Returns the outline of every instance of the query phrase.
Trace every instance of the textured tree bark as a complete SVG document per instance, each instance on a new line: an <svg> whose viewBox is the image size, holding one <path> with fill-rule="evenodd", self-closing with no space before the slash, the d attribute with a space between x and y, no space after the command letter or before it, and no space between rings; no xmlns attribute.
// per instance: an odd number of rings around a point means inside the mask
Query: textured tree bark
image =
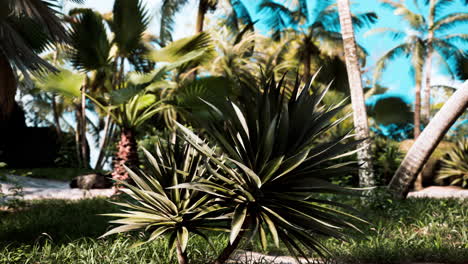
<svg viewBox="0 0 468 264"><path fill-rule="evenodd" d="M414 139L418 138L421 132L421 84L422 83L417 80L416 79L415 88L415 100L414 119Z"/></svg>
<svg viewBox="0 0 468 264"><path fill-rule="evenodd" d="M199 33L203 31L204 25L205 15L207 11L207 7L206 0L199 0L199 4L197 13L196 28L196 34Z"/></svg>
<svg viewBox="0 0 468 264"><path fill-rule="evenodd" d="M52 95L52 102L53 116L56 130L58 138L60 141L62 138L62 133L60 125L60 116L58 112L56 101L56 96L54 95Z"/></svg>
<svg viewBox="0 0 468 264"><path fill-rule="evenodd" d="M81 150L80 146L81 138L81 127L80 123L81 123L80 107L77 105L75 105L76 110L75 111L76 126L75 131L75 142L77 159L79 167L82 167L83 165Z"/></svg>
<svg viewBox="0 0 468 264"><path fill-rule="evenodd" d="M422 100L421 121L425 124L429 123L430 119L430 114L431 104L430 100L431 94L431 77L432 63L433 51L431 41L429 40L427 51L427 55L425 65L425 84L423 92Z"/></svg>
<svg viewBox="0 0 468 264"><path fill-rule="evenodd" d="M358 160L362 165L359 171L359 180L362 187L374 186L375 182L372 163L371 142L369 136L369 129L361 78L361 74L354 33L349 3L349 0L337 0L342 34L345 54L347 71L349 80L354 122L357 139L364 140L359 146L361 149L358 153Z"/></svg>
<svg viewBox="0 0 468 264"><path fill-rule="evenodd" d="M105 154L105 150L107 146L110 134L110 129L111 117L109 113L106 117L105 121L104 130L104 134L103 139L101 143L98 157L96 162L95 169L96 170L101 170L103 166L103 162Z"/></svg>
<svg viewBox="0 0 468 264"><path fill-rule="evenodd" d="M83 84L81 88L81 120L80 124L81 134L81 138L80 143L82 158L83 163L82 164L84 168L89 168L90 164L89 165L90 157L87 146L86 131L86 91L88 83L88 78L85 74L85 78Z"/></svg>
<svg viewBox="0 0 468 264"><path fill-rule="evenodd" d="M8 60L4 55L0 53L0 120L7 120L13 111L15 103L15 98L17 83L15 74Z"/></svg>
<svg viewBox="0 0 468 264"><path fill-rule="evenodd" d="M434 23L435 13L435 8L436 0L430 0L429 5L429 10L430 10L428 18L428 31L426 51L425 70L425 84L423 92L422 101L421 119L424 125L425 124L429 123L430 119L431 101L430 103L431 89L430 83L431 81L432 59L433 53L433 47L432 43L434 34L433 30L431 29Z"/></svg>
<svg viewBox="0 0 468 264"><path fill-rule="evenodd" d="M186 252L182 252L182 249L179 242L177 241L176 245L177 253L178 263L181 264L188 264L188 258Z"/></svg>
<svg viewBox="0 0 468 264"><path fill-rule="evenodd" d="M406 197L412 184L417 176L421 171L424 165L434 150L447 132L460 115L461 116L468 107L468 80L449 99L434 117L414 143L406 155L404 159L394 175L389 185L389 189L394 192L395 197L403 199Z"/></svg>
<svg viewBox="0 0 468 264"><path fill-rule="evenodd" d="M112 173L112 177L114 180L129 181L129 176L124 166L125 165L131 169L135 169L138 167L139 163L137 149L137 143L135 137L134 131L126 128L121 128L121 138L118 144L118 149L117 154L114 161L114 169Z"/></svg>

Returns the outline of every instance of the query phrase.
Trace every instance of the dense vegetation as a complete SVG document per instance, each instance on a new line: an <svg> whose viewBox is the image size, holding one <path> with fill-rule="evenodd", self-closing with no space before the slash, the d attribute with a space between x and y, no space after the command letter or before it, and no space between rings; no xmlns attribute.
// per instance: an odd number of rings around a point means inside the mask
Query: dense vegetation
<svg viewBox="0 0 468 264"><path fill-rule="evenodd" d="M468 259L466 219L468 215L466 200L403 200L410 190L433 184L467 187L468 149L467 132L468 82L456 87L432 84L432 72L442 66L451 80L467 80L468 38L462 27L468 20L468 14L448 7L463 5L466 1L448 0L406 1L380 0L381 8L387 8L406 23L407 28L376 28L375 24L382 22L376 12L356 12L347 0L306 1L282 1L198 0L194 35L174 40L175 17L189 1L164 0L159 8L160 17L155 17L143 0L114 0L111 13L100 13L83 5L84 0L72 0L75 8L65 8L67 1L6 0L0 4L0 108L0 182L9 180L8 174L53 180L69 181L77 175L96 172L94 176L114 186L117 195L108 203L100 199L77 201L21 201L22 187L15 184L7 195L0 188L0 215L0 260L6 263L55 262L116 263L227 263L237 248L307 258L318 258L352 263L430 261L462 263ZM381 79L389 65L399 57L406 58L414 86L414 103L388 94L391 89L382 86ZM358 30L386 34L388 38L400 42L378 59L363 47ZM261 32L256 16L269 31ZM152 32L152 22L157 22L159 33Z"/></svg>

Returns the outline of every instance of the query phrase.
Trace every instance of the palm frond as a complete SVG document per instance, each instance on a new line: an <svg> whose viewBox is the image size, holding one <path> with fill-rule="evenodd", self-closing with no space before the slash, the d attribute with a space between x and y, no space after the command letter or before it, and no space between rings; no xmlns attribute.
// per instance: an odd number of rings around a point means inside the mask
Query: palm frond
<svg viewBox="0 0 468 264"><path fill-rule="evenodd" d="M114 33L114 37L113 41L118 47L120 56L127 57L136 51L140 46L144 32L147 30L150 20L148 13L141 0L115 0L113 10L113 19L111 25L112 30Z"/></svg>
<svg viewBox="0 0 468 264"><path fill-rule="evenodd" d="M431 29L436 32L442 33L443 32L451 29L457 27L457 26L466 24L468 21L468 13L452 13L441 18L436 21Z"/></svg>
<svg viewBox="0 0 468 264"><path fill-rule="evenodd" d="M390 8L394 10L394 14L397 15L402 16L409 25L414 29L418 31L423 30L425 23L425 19L422 15L415 13L408 9L405 5L400 2L398 2L391 0L379 0L381 1L383 6L386 7Z"/></svg>
<svg viewBox="0 0 468 264"><path fill-rule="evenodd" d="M160 29L159 36L162 47L168 44L167 43L172 41L172 34L174 27L174 17L188 1L186 0L164 0L162 4L160 14L161 18L160 23Z"/></svg>
<svg viewBox="0 0 468 264"><path fill-rule="evenodd" d="M411 51L411 47L409 43L404 43L395 47L386 53L376 62L376 66L374 70L374 80L379 80L385 69L386 69L389 62L402 55L409 56Z"/></svg>
<svg viewBox="0 0 468 264"><path fill-rule="evenodd" d="M234 31L239 31L240 27L241 24L245 25L249 25L254 23L250 14L247 8L243 3L241 0L230 0L228 1L232 8L232 12L228 15L228 17L227 21L230 22L228 25L230 28L236 30Z"/></svg>
<svg viewBox="0 0 468 264"><path fill-rule="evenodd" d="M109 39L108 39L104 22L100 14L90 9L75 9L70 11L70 15L77 17L71 28L71 44L72 48L70 52L71 62L75 68L85 71L90 71L102 69L110 66L110 53L111 45Z"/></svg>
<svg viewBox="0 0 468 264"><path fill-rule="evenodd" d="M440 16L441 12L442 14L448 7L457 2L454 0L437 0L435 3L433 10L428 11L433 14L431 16L435 19ZM430 1L426 0L426 4L428 4L428 2Z"/></svg>
<svg viewBox="0 0 468 264"><path fill-rule="evenodd" d="M385 34L390 36L394 40L398 40L404 38L406 35L407 34L403 31L397 29L385 27L381 27L379 28L374 28L366 32L364 36L366 37L369 36L377 34L381 34L383 35Z"/></svg>
<svg viewBox="0 0 468 264"><path fill-rule="evenodd" d="M20 17L27 17L33 20L42 27L44 32L55 42L68 42L68 37L65 28L57 15L57 11L53 9L57 7L57 3L53 3L56 1L47 1L25 0L7 0L7 5L5 8L9 8L13 16Z"/></svg>
<svg viewBox="0 0 468 264"><path fill-rule="evenodd" d="M173 42L167 46L162 49L153 51L149 53L148 57L155 62L170 62L172 63L183 60L188 61L196 61L202 63L208 60L212 57L214 50L212 44L211 38L209 34L205 32L202 32L198 34L191 37L184 38Z"/></svg>
<svg viewBox="0 0 468 264"><path fill-rule="evenodd" d="M84 74L77 74L65 69L60 69L60 73L51 73L38 79L36 86L44 91L53 92L71 99L73 100L79 98L81 94L80 90L84 80Z"/></svg>
<svg viewBox="0 0 468 264"><path fill-rule="evenodd" d="M274 1L270 0L262 0L259 6L259 11L263 12L267 14L266 22L273 31L273 35L276 36L283 30L288 27L289 23L293 21L294 15L293 11L290 10L285 6Z"/></svg>

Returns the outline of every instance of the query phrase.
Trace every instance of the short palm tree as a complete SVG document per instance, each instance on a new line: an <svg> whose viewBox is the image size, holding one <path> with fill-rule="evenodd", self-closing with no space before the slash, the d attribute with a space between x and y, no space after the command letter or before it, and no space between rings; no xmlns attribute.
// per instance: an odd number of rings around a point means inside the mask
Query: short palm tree
<svg viewBox="0 0 468 264"><path fill-rule="evenodd" d="M442 163L441 168L438 172L437 176L437 180L443 180L447 179L450 181L450 185L460 186L464 188L468 188L468 140L466 138L458 141L456 147L451 151L446 154L442 159Z"/></svg>
<svg viewBox="0 0 468 264"><path fill-rule="evenodd" d="M424 2L430 6L427 15L413 11L406 7L403 3L391 0L380 0L384 6L391 8L397 15L401 16L411 29L410 31L403 31L398 29L388 28L375 28L368 33L383 33L391 35L394 39L399 40L404 39L404 41L383 55L378 61L375 70L375 81L380 78L389 61L390 61L400 56L411 57L411 66L414 73L415 87L414 130L414 137L419 137L421 126L421 119L425 122L429 121L430 107L430 84L432 65L432 59L434 54L439 55L442 59L442 63L446 65L448 70L455 76L454 72L461 71L457 67L461 62L466 60L466 53L456 45L468 43L468 34L453 33L448 33L450 29L462 24L468 22L468 13L452 13L442 16L440 14L443 8L455 2L450 0L428 0ZM423 86L423 76L425 76L424 97L421 96L421 90ZM455 69L449 64L453 59L459 63L454 63ZM425 102L420 102L422 98Z"/></svg>
<svg viewBox="0 0 468 264"><path fill-rule="evenodd" d="M1 1L0 8L0 102L0 119L7 119L13 109L17 83L17 78L16 71L20 70L26 78L29 72L39 73L46 71L55 71L54 67L38 55L43 52L54 43L64 43L68 41L66 30L61 21L54 8L60 3L56 0L45 1L27 0L23 1L9 0ZM73 1L81 4L84 0L75 0Z"/></svg>
<svg viewBox="0 0 468 264"><path fill-rule="evenodd" d="M100 98L102 103L95 99L92 100L103 109L108 112L113 120L120 127L120 139L118 145L118 150L114 162L114 169L112 175L113 179L121 181L129 180L129 176L125 166L132 169L137 169L139 164L138 154L137 152L138 146L136 140L136 129L161 110L161 103L155 95L144 92L140 92L127 98L127 94L123 91L139 89L129 83L123 88L113 93L109 94L109 98Z"/></svg>

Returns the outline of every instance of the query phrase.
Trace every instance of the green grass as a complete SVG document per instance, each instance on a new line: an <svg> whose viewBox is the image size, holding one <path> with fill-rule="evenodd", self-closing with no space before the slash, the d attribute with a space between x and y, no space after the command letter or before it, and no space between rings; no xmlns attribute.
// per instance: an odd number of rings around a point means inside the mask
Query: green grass
<svg viewBox="0 0 468 264"><path fill-rule="evenodd" d="M97 214L117 211L116 207L103 199L93 199L76 202L58 201L36 201L29 203L27 207L16 212L0 212L0 263L155 263L168 264L177 262L169 250L165 241L161 239L137 248L129 248L141 238L142 234L123 235L102 239L97 238L110 228L107 223L108 219ZM452 200L412 199L400 202L392 202L384 200L362 209L362 212L373 224L364 228L365 236L358 236L346 244L332 239L323 242L330 248L335 260L343 261L347 263L401 263L418 262L467 263L468 257L468 201ZM207 264L227 242L226 235L213 235L214 251L207 243L196 237L191 238L188 251L195 264ZM270 247L267 253L278 254L287 254L286 249ZM248 247L258 250L256 244Z"/></svg>
<svg viewBox="0 0 468 264"><path fill-rule="evenodd" d="M21 176L25 176L35 178L56 180L69 181L75 177L81 175L86 174L93 173L93 170L81 168L40 168L22 169L2 168L0 171L0 176L7 174L12 174Z"/></svg>

